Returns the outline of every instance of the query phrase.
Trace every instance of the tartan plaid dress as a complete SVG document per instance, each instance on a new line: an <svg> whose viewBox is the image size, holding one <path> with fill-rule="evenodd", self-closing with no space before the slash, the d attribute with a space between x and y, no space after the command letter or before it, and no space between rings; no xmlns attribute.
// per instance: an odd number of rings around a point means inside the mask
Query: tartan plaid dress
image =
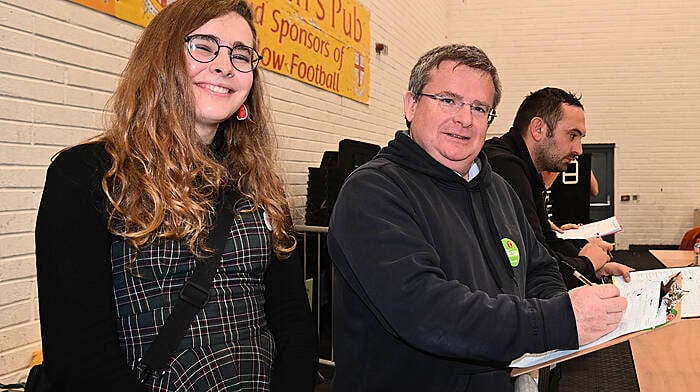
<svg viewBox="0 0 700 392"><path fill-rule="evenodd" d="M275 351L274 339L267 325L264 309L264 274L271 260L271 231L267 229L262 210L251 211L252 205L246 198L236 202L235 218L222 255L222 264L217 270L210 292L210 299L205 308L196 316L163 376L149 382L145 388L155 391L269 391L270 378ZM129 271L127 267L135 253L122 238L112 242L112 270L118 317L117 326L121 347L132 369L155 338L179 298L179 293L185 281L192 276L197 261L182 243L167 241L162 245L142 249L136 256L136 260Z"/></svg>

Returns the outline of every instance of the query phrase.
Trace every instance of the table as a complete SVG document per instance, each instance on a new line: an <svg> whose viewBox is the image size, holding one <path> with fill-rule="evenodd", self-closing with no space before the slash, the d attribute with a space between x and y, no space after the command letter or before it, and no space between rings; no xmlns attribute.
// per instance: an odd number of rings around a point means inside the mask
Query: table
<svg viewBox="0 0 700 392"><path fill-rule="evenodd" d="M633 337L630 341L635 367L641 392L663 391L667 392L696 390L700 389L700 318L684 319L653 332ZM693 251L677 250L650 250L649 252L667 267L677 267L686 266L693 261Z"/></svg>
<svg viewBox="0 0 700 392"><path fill-rule="evenodd" d="M691 319L683 319L676 323L663 327L656 331L634 337L630 341L640 392L652 391L683 392L700 389L700 319L695 318Z"/></svg>
<svg viewBox="0 0 700 392"><path fill-rule="evenodd" d="M683 267L687 266L694 261L694 252L691 250L649 250L649 252L663 264L667 267Z"/></svg>

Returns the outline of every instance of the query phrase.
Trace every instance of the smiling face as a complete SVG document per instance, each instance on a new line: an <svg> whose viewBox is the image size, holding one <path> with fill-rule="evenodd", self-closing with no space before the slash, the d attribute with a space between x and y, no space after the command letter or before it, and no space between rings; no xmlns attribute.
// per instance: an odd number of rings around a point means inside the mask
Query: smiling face
<svg viewBox="0 0 700 392"><path fill-rule="evenodd" d="M578 107L566 104L562 104L562 117L552 132L547 132L543 129L541 129L540 141L534 145L533 160L538 171L547 171L558 172L565 171L568 165L578 156L582 154L582 139L586 134L585 121L585 117L583 109ZM543 121L541 127L546 128Z"/></svg>
<svg viewBox="0 0 700 392"><path fill-rule="evenodd" d="M410 131L411 138L439 163L465 176L483 146L488 128L486 117L479 119L473 116L468 103L455 113L449 113L441 108L438 101L425 96L415 97L409 92L404 95L404 113L407 120L411 122ZM430 72L430 80L423 89L422 93L448 97L470 103L481 103L493 108L495 92L493 80L487 72L450 61L445 61Z"/></svg>
<svg viewBox="0 0 700 392"><path fill-rule="evenodd" d="M219 123L234 115L245 101L251 89L253 81L253 72L244 73L236 70L232 65L229 55L229 49L221 47L218 56L210 63L199 63L191 57L183 46L185 52L187 68L194 94L194 100L196 107L196 131L203 142L210 143L214 136ZM211 20L189 34L214 35L218 40L220 45L225 45L231 47L241 44L254 47L253 34L245 18L234 12Z"/></svg>

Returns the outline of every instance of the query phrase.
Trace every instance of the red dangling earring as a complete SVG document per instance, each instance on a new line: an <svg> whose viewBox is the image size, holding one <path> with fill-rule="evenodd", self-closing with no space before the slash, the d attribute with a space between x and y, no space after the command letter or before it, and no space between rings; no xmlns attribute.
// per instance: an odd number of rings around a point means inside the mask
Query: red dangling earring
<svg viewBox="0 0 700 392"><path fill-rule="evenodd" d="M240 121L246 120L248 117L248 110L245 104L243 104L239 109L236 115L236 119Z"/></svg>

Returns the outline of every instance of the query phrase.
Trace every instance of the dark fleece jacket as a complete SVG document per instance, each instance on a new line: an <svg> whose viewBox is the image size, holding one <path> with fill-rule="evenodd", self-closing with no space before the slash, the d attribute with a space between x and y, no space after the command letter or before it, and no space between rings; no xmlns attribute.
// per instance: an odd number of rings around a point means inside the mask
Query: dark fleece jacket
<svg viewBox="0 0 700 392"><path fill-rule="evenodd" d="M446 391L511 390L513 385L506 368L510 361L527 352L540 352L556 348L569 349L577 347L577 333L573 311L555 261L535 236L524 214L518 197L503 179L493 173L484 154L479 155L480 173L469 182L431 157L404 132L398 132L394 140L373 159L348 177L337 200L329 229L328 247L337 272L334 301L334 334L336 369L333 391Z"/></svg>

